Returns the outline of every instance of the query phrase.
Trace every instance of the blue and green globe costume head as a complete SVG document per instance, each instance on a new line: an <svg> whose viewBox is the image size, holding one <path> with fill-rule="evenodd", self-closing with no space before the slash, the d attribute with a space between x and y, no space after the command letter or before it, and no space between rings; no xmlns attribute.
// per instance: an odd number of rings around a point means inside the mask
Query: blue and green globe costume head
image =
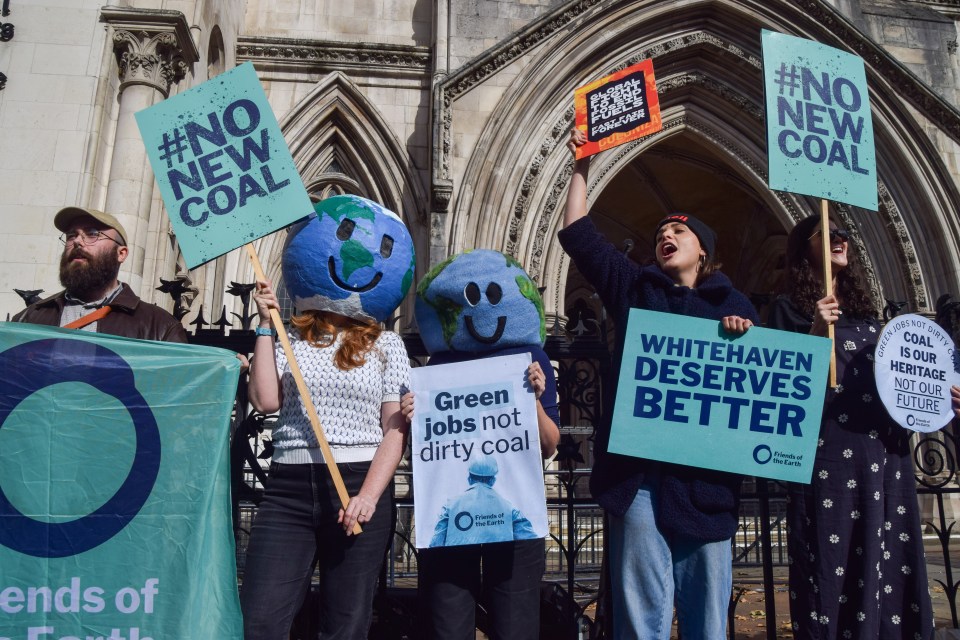
<svg viewBox="0 0 960 640"><path fill-rule="evenodd" d="M415 313L421 337L430 355L447 351L488 352L510 347L528 345L543 346L546 336L543 302L535 284L516 260L493 250L478 249L455 255L433 268L418 284Z"/></svg>
<svg viewBox="0 0 960 640"><path fill-rule="evenodd" d="M399 216L374 202L357 196L347 195L328 198L314 205L315 214L292 227L283 250L282 269L286 290L298 312L313 310L327 311L364 321L383 322L399 305L408 291L414 278L415 258L412 238Z"/></svg>

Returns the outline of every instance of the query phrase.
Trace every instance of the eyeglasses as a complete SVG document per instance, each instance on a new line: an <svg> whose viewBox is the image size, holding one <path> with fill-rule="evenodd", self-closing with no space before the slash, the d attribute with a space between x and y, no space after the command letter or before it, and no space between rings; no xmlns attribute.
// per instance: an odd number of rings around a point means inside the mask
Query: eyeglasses
<svg viewBox="0 0 960 640"><path fill-rule="evenodd" d="M102 239L109 239L115 242L120 246L124 246L122 242L108 235L102 230L92 228L88 229L83 229L63 234L59 237L60 241L65 245L72 244L81 244L85 246L90 246Z"/></svg>
<svg viewBox="0 0 960 640"><path fill-rule="evenodd" d="M831 228L829 231L829 235L830 241L848 242L850 237L850 231L843 229ZM810 240L819 235L822 231L818 230L807 239Z"/></svg>

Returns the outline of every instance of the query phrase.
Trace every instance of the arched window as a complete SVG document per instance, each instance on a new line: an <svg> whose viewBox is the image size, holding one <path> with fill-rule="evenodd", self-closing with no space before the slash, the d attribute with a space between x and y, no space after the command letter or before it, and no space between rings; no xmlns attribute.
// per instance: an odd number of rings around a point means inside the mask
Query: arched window
<svg viewBox="0 0 960 640"><path fill-rule="evenodd" d="M225 48L222 33L219 26L214 26L211 32L208 48L207 57L207 79L212 78L224 72L225 68Z"/></svg>

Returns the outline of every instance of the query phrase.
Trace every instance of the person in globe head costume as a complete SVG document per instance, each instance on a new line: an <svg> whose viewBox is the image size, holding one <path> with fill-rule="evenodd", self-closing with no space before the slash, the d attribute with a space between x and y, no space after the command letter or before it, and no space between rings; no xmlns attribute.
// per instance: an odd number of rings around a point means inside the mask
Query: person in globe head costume
<svg viewBox="0 0 960 640"><path fill-rule="evenodd" d="M241 593L246 640L285 640L310 586L315 565L319 565L320 585L319 638L366 639L372 619L372 601L392 530L392 479L404 449L408 427L400 411L400 390L409 386L409 360L401 337L379 326L403 299L413 279L415 260L412 239L399 217L374 202L354 196L334 196L315 205L316 215L291 227L283 252L282 267L286 289L300 315L291 317L290 342L350 498L346 509L342 509L282 348L275 344L270 308L280 309L270 281L258 281L255 295L260 319L250 376L250 402L259 412L280 414L273 432L274 453L264 495L252 527ZM362 525L363 534L351 536L355 523Z"/></svg>
<svg viewBox="0 0 960 640"><path fill-rule="evenodd" d="M668 640L675 606L679 629L685 640L718 640L726 636L727 613L732 587L731 539L737 528L741 476L608 453L611 419L609 408L598 427L591 491L608 516L607 540L612 586L613 637L619 639ZM759 320L753 306L718 269L715 232L692 214L671 214L660 221L655 232L655 264L641 266L631 261L598 231L587 214L587 184L590 156L575 161L559 241L585 279L595 288L617 328L616 355L622 353L629 310L637 308L715 320L729 333L740 335ZM587 141L585 133L573 128L568 145L572 154ZM616 383L605 385L604 407L612 407ZM621 362L615 362L612 371L618 376Z"/></svg>
<svg viewBox="0 0 960 640"><path fill-rule="evenodd" d="M772 304L768 320L769 328L825 336L829 325L834 325L837 387L827 389L811 484L788 483L788 526L790 605L795 639L834 638L930 640L933 633L933 613L928 588L910 437L912 433L896 424L883 407L874 378L873 355L881 329L859 255L850 241L850 233L833 220L829 222L830 272L835 293L824 298L823 260L820 216L811 216L796 224L787 238L786 290ZM958 409L956 388L954 410Z"/></svg>
<svg viewBox="0 0 960 640"><path fill-rule="evenodd" d="M421 337L431 357L428 366L527 352L533 360L525 375L535 394L542 457L547 458L554 454L559 438L559 413L553 367L542 347L547 336L543 304L535 284L515 260L496 251L479 249L452 256L432 269L418 284L415 312ZM428 548L420 551L418 585L423 638L438 640L473 640L476 633L475 607L481 602L490 617L490 640L532 640L539 637L540 582L545 568L545 544L543 538L531 538L519 520L511 525L511 539L502 542ZM402 400L402 411L409 422L414 412L414 393L407 393ZM478 478L489 477L492 467L471 466ZM477 483L473 492L491 497Z"/></svg>

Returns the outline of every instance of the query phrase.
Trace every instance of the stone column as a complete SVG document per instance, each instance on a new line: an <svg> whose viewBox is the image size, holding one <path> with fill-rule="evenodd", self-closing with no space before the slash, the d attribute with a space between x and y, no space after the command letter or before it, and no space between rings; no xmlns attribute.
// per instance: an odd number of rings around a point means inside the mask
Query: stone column
<svg viewBox="0 0 960 640"><path fill-rule="evenodd" d="M440 86L449 73L450 0L437 0L434 4L433 49L431 129L432 165L431 206L429 228L430 247L429 264L431 268L448 257L447 230L449 205L453 190L453 184L449 177L449 167L442 164L449 161L448 154L443 154L443 162L438 151L438 145L449 145L449 140L444 140L444 130L442 119L450 115L450 106Z"/></svg>
<svg viewBox="0 0 960 640"><path fill-rule="evenodd" d="M121 277L140 295L149 299L149 290L156 286L156 277L163 274L154 274L156 247L149 246L148 235L154 179L134 114L167 97L172 85L178 83L185 77L199 57L186 19L180 11L151 10L106 6L101 9L101 21L107 24L117 63L120 82L117 99L119 103L117 126L104 208L118 217L129 235L130 256L124 266ZM164 221L158 228L165 228L168 222ZM149 258L150 265L145 269L145 261Z"/></svg>

